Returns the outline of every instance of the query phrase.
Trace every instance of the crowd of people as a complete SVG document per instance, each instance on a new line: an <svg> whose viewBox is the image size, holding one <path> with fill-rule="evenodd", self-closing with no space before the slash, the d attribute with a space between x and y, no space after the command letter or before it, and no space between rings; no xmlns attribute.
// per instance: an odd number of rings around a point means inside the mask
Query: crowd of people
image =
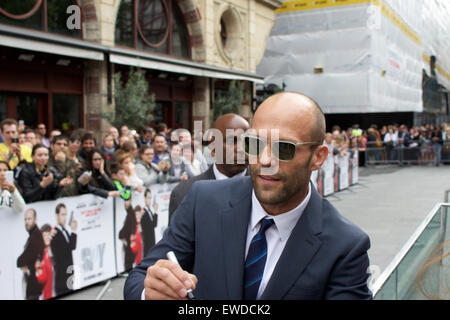
<svg viewBox="0 0 450 320"><path fill-rule="evenodd" d="M112 126L99 144L94 133L79 128L67 136L59 130L52 130L48 136L45 124L41 123L34 129L26 127L24 123L11 119L6 119L1 122L0 151L0 182L2 190L0 202L0 207L12 207L18 211L23 211L26 203L90 193L103 197L121 197L128 201L132 191L142 192L153 184L180 182L204 173L213 162L211 152L200 139L192 139L189 131L185 129L170 130L165 123L158 124L153 128L148 127L138 133L124 125L118 128ZM328 147L330 155L344 155L353 149L360 150L360 164L364 165L366 151L369 158L376 161L392 161L399 160L398 148L407 148L409 153L403 153L404 157L428 161L440 166L443 148L450 145L450 124L445 123L437 127L433 125L415 126L409 128L405 125L395 125L383 126L380 130L375 124L363 131L358 124L343 131L339 126L333 126L331 132L327 133L324 142Z"/></svg>
<svg viewBox="0 0 450 320"><path fill-rule="evenodd" d="M325 143L328 147L330 154L337 155L344 155L352 149L359 149L360 161L360 165L364 165L367 160L373 163L390 163L395 162L428 163L437 166L442 165L443 154L450 152L450 124L443 123L439 126L431 124L409 127L405 125L392 124L382 126L380 130L376 124L371 125L368 129L362 130L359 125L355 125L343 131L339 126L333 126L331 132L326 134Z"/></svg>
<svg viewBox="0 0 450 320"><path fill-rule="evenodd" d="M103 197L121 197L128 201L132 191L142 192L155 183L171 183L183 181L205 172L212 163L212 158L202 143L192 139L188 130L168 130L167 124L161 123L152 128L144 128L140 134L124 125L119 128L111 127L100 143L97 141L94 133L81 129L76 130L68 136L62 134L61 130L52 130L47 137L45 124L39 124L36 129L29 128L13 119L4 119L0 125L2 132L0 139L0 182L2 189L0 207L12 207L18 211L23 211L26 203L90 193Z"/></svg>

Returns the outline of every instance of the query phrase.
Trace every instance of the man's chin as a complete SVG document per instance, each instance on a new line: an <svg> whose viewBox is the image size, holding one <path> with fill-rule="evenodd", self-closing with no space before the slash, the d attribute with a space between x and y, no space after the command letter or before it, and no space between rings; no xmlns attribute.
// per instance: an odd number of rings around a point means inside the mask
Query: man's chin
<svg viewBox="0 0 450 320"><path fill-rule="evenodd" d="M262 203L271 205L280 203L280 202L277 196L281 193L282 188L279 187L281 186L263 184L257 181L254 185L255 194L258 200Z"/></svg>

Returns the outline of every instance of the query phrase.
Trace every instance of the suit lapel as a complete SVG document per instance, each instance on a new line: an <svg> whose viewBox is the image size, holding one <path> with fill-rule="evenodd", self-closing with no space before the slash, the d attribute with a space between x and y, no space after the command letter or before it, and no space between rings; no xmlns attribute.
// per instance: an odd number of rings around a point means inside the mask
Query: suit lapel
<svg viewBox="0 0 450 320"><path fill-rule="evenodd" d="M322 210L322 203L321 198L312 184L312 192L310 200L303 214L297 223L290 236L275 268L266 288L261 297L262 300L278 300L283 298L283 297L303 272L321 245L321 240L316 236L321 232Z"/></svg>
<svg viewBox="0 0 450 320"><path fill-rule="evenodd" d="M250 178L244 183L245 189L244 193L240 187L240 193L236 193L238 201L230 201L231 208L227 208L221 212L222 218L223 246L225 262L225 266L228 294L228 298L232 300L241 300L243 296L244 266L245 256L245 250L247 231L251 210L251 194L252 187ZM244 198L241 194L245 194Z"/></svg>
<svg viewBox="0 0 450 320"><path fill-rule="evenodd" d="M215 180L215 177L213 169L213 165L212 165L203 173L205 174L205 178L208 180Z"/></svg>

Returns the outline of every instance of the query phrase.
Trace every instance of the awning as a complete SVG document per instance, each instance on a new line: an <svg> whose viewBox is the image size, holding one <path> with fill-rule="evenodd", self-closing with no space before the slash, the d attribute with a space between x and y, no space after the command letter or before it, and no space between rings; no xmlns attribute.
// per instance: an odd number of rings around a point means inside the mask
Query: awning
<svg viewBox="0 0 450 320"><path fill-rule="evenodd" d="M244 80L257 83L264 83L264 77L255 74L242 72L196 63L167 58L165 59L157 57L140 55L136 56L136 52L128 54L110 53L110 63L132 66L143 68L190 75L202 77L236 80Z"/></svg>
<svg viewBox="0 0 450 320"><path fill-rule="evenodd" d="M84 41L55 35L32 30L22 30L7 26L0 26L0 45L15 48L47 53L71 57L102 61L104 60L104 47L88 43Z"/></svg>
<svg viewBox="0 0 450 320"><path fill-rule="evenodd" d="M103 61L105 57L105 54L109 54L109 62L119 64L169 72L209 78L244 80L256 83L264 83L264 77L254 73L234 70L213 66L188 60L184 60L171 57L166 57L151 53L141 52L136 50L106 46L77 39L73 39L39 31L18 29L14 27L0 25L0 45L22 49L79 58Z"/></svg>

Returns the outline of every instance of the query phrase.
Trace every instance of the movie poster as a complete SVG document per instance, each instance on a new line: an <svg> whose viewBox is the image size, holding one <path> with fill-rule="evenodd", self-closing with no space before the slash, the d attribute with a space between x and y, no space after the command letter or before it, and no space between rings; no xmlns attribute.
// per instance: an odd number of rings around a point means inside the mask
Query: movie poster
<svg viewBox="0 0 450 320"><path fill-rule="evenodd" d="M142 193L133 192L131 200L125 201L121 198L115 198L116 218L115 225L116 257L118 274L127 271L139 264L148 251L152 247L161 239L164 232L168 225L168 211L171 192L177 183L171 184L157 184L153 185L148 189L144 189Z"/></svg>
<svg viewBox="0 0 450 320"><path fill-rule="evenodd" d="M347 151L343 156L339 155L338 157L339 175L339 191L345 189L349 187L349 161L350 155Z"/></svg>
<svg viewBox="0 0 450 320"><path fill-rule="evenodd" d="M353 153L352 157L350 160L352 165L351 168L352 172L351 177L351 185L357 184L359 179L359 174L358 176L359 170L359 153L356 149Z"/></svg>
<svg viewBox="0 0 450 320"><path fill-rule="evenodd" d="M319 170L312 171L310 179L315 188L318 189L318 182L319 172L320 168Z"/></svg>
<svg viewBox="0 0 450 320"><path fill-rule="evenodd" d="M323 196L327 196L332 194L333 193L334 193L334 158L333 156L328 156L326 160L324 162L322 166L323 176Z"/></svg>
<svg viewBox="0 0 450 320"><path fill-rule="evenodd" d="M114 234L113 221L114 211L112 199L106 199L89 194L81 196L63 198L53 201L45 201L28 204L24 212L18 213L11 210L3 210L0 214L1 259L0 268L0 298L5 299L25 299L30 300L47 299L69 293L73 291L116 276L114 249Z"/></svg>

